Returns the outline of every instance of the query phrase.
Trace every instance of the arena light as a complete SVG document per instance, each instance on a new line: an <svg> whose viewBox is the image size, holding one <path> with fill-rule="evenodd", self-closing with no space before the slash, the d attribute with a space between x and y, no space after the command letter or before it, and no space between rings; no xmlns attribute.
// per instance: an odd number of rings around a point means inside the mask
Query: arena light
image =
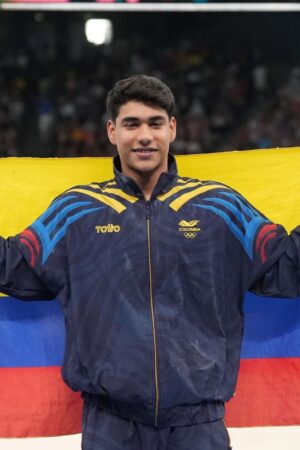
<svg viewBox="0 0 300 450"><path fill-rule="evenodd" d="M85 32L88 42L98 45L108 44L111 43L113 35L113 28L111 20L105 19L88 19L85 24Z"/></svg>

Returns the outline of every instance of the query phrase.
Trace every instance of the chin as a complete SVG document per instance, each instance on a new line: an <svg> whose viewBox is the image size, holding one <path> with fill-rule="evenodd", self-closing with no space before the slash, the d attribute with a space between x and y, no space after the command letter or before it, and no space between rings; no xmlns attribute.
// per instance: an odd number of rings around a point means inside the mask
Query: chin
<svg viewBox="0 0 300 450"><path fill-rule="evenodd" d="M141 173L152 173L158 170L159 170L159 166L150 166L144 165L146 166L138 166L131 168L135 171Z"/></svg>

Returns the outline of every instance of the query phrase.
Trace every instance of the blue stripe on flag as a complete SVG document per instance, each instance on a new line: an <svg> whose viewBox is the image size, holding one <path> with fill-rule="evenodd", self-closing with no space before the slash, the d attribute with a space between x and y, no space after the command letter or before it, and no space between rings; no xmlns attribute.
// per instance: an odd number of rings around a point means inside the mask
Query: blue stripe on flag
<svg viewBox="0 0 300 450"><path fill-rule="evenodd" d="M245 329L242 350L242 358L275 358L300 357L300 299L285 299L269 298L257 296L251 293L247 293L244 304L245 318Z"/></svg>
<svg viewBox="0 0 300 450"><path fill-rule="evenodd" d="M65 335L64 328L64 318L58 301L42 301L24 302L8 297L0 298L0 367L29 367L62 366ZM242 350L242 358L273 358L300 357L300 299L280 299L260 297L247 292L244 306L245 314L245 329Z"/></svg>
<svg viewBox="0 0 300 450"><path fill-rule="evenodd" d="M40 301L24 302L8 297L2 297L0 301L0 368L27 367L56 366L62 366L65 335L63 314L58 301Z"/></svg>

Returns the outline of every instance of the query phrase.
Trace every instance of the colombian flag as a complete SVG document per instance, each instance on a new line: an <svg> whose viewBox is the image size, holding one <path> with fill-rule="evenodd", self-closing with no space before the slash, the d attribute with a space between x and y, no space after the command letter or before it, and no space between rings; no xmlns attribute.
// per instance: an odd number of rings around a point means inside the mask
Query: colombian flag
<svg viewBox="0 0 300 450"><path fill-rule="evenodd" d="M63 360L64 336L64 320L58 301L22 302L12 298L1 297L0 305L0 437L55 436L80 432L82 403L79 394L75 394L66 387L60 377L60 370ZM247 294L244 307L246 320L240 373L235 397L227 406L227 426L300 425L300 303L298 299L270 299ZM273 150L222 153L176 157L180 174L205 180L209 179L224 182L237 190L273 221L282 223L289 231L300 222L300 196L299 192L300 158L300 149ZM53 159L10 158L0 160L2 180L0 192L1 205L0 234L7 237L23 230L43 212L55 196L71 186L112 178L112 164L110 158Z"/></svg>

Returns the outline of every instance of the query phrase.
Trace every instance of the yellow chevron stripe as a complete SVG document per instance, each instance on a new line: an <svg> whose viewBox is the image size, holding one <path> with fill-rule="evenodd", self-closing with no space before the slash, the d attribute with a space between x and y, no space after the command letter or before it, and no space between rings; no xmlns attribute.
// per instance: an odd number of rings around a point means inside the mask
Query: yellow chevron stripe
<svg viewBox="0 0 300 450"><path fill-rule="evenodd" d="M8 297L8 295L0 292L0 297Z"/></svg>
<svg viewBox="0 0 300 450"><path fill-rule="evenodd" d="M102 188L98 185L100 184L94 183L90 183L88 186L92 188L95 188L99 190ZM106 186L111 186L116 185L116 182L114 181L110 181L112 182L108 182L105 186L106 189Z"/></svg>
<svg viewBox="0 0 300 450"><path fill-rule="evenodd" d="M212 185L206 185L199 187L199 188L182 195L178 198L171 202L169 206L175 211L177 212L181 207L191 199L197 196L198 195L214 189L220 188L225 189L231 189L219 184L214 184Z"/></svg>
<svg viewBox="0 0 300 450"><path fill-rule="evenodd" d="M198 181L199 182L192 182L182 185L173 187L172 189L164 194L159 195L157 198L161 201L163 201L175 194L175 193L180 192L180 191L190 187L194 187L196 186L203 185L203 183Z"/></svg>
<svg viewBox="0 0 300 450"><path fill-rule="evenodd" d="M78 188L78 189L74 188L69 190L68 193L71 192L78 192L94 198L109 206L115 210L119 213L123 212L126 208L122 203L114 199L103 194L99 194L88 190Z"/></svg>
<svg viewBox="0 0 300 450"><path fill-rule="evenodd" d="M135 203L138 199L137 197L130 195L124 192L120 189L114 188L105 188L101 190L104 193L110 193L118 196L126 200L131 203Z"/></svg>
<svg viewBox="0 0 300 450"><path fill-rule="evenodd" d="M192 179L184 180L179 178L177 181L178 185L179 183L183 184L187 183Z"/></svg>

